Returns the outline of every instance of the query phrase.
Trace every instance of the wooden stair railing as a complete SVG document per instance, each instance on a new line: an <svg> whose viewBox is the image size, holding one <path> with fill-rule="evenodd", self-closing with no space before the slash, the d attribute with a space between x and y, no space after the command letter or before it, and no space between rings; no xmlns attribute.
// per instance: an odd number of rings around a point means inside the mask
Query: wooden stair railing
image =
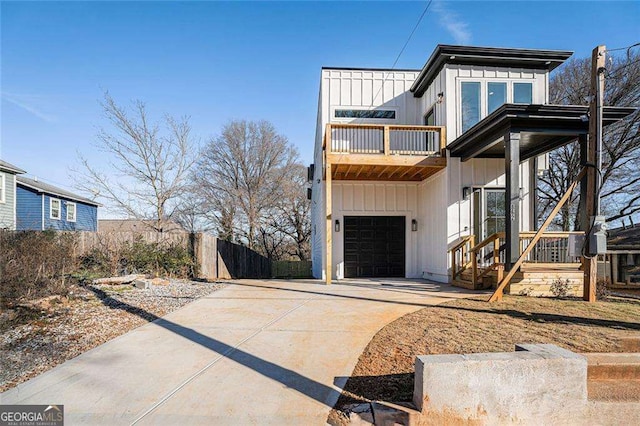
<svg viewBox="0 0 640 426"><path fill-rule="evenodd" d="M537 232L536 233L529 244L522 253L505 276L500 280L496 289L490 298L488 302L494 302L502 299L503 291L506 286L511 280L526 258L533 249L538 241L543 235L545 231L560 210L570 197L580 181L584 176L588 168L584 167L573 182Z"/></svg>
<svg viewBox="0 0 640 426"><path fill-rule="evenodd" d="M469 266L469 262L466 262L465 260L469 250L467 247L472 248L476 238L472 235L462 237L461 241L449 250L451 254L452 281L454 281L459 274L463 271ZM457 253L460 253L460 257L462 265L458 271L457 258Z"/></svg>
<svg viewBox="0 0 640 426"><path fill-rule="evenodd" d="M487 237L486 239L479 243L471 249L472 273L472 281L475 287L479 280L492 270L499 262L499 253L500 239L505 237L505 232L497 232ZM493 242L493 263L481 273L478 272L479 268L477 258L480 251L482 249Z"/></svg>

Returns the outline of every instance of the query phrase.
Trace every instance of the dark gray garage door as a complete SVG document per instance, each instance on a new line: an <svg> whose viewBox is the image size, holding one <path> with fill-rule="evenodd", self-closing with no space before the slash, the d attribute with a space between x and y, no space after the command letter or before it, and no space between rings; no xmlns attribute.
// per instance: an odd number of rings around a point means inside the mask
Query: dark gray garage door
<svg viewBox="0 0 640 426"><path fill-rule="evenodd" d="M405 216L345 216L344 221L344 239L345 277L405 277Z"/></svg>

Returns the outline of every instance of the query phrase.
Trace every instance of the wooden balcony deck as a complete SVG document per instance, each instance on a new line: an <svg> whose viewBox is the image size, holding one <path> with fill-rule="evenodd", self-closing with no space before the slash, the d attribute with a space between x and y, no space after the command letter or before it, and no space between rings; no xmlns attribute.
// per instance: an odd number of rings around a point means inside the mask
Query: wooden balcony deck
<svg viewBox="0 0 640 426"><path fill-rule="evenodd" d="M421 181L447 166L444 153L446 143L445 127L440 126L385 125L365 124L327 124L323 146L326 164L330 164L331 178L338 180L373 180L396 181Z"/></svg>

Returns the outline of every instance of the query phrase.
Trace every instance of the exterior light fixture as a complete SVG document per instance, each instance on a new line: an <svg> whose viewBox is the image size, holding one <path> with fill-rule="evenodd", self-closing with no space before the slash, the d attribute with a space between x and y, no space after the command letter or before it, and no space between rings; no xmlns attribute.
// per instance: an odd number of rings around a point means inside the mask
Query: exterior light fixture
<svg viewBox="0 0 640 426"><path fill-rule="evenodd" d="M412 231L417 231L418 229L418 224L416 219L412 219L411 223L411 227Z"/></svg>
<svg viewBox="0 0 640 426"><path fill-rule="evenodd" d="M340 222L339 220L335 220L335 224L334 228L335 232L340 232Z"/></svg>
<svg viewBox="0 0 640 426"><path fill-rule="evenodd" d="M443 102L444 98L444 94L445 93L441 92L437 94L437 103L440 104Z"/></svg>
<svg viewBox="0 0 640 426"><path fill-rule="evenodd" d="M471 194L472 190L472 188L467 186L462 188L462 194L463 200L468 200Z"/></svg>

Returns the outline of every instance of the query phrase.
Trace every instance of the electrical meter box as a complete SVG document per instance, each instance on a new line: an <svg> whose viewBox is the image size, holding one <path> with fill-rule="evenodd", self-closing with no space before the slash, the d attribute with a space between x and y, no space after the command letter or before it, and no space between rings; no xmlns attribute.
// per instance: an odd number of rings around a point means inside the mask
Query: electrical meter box
<svg viewBox="0 0 640 426"><path fill-rule="evenodd" d="M585 242L585 238L584 234L569 234L568 241L568 257L579 257L583 256L583 247Z"/></svg>
<svg viewBox="0 0 640 426"><path fill-rule="evenodd" d="M589 237L589 251L591 256L597 255L601 255L606 254L607 246L607 234L606 232L607 228L606 221L604 216L592 216L592 222L591 231Z"/></svg>

